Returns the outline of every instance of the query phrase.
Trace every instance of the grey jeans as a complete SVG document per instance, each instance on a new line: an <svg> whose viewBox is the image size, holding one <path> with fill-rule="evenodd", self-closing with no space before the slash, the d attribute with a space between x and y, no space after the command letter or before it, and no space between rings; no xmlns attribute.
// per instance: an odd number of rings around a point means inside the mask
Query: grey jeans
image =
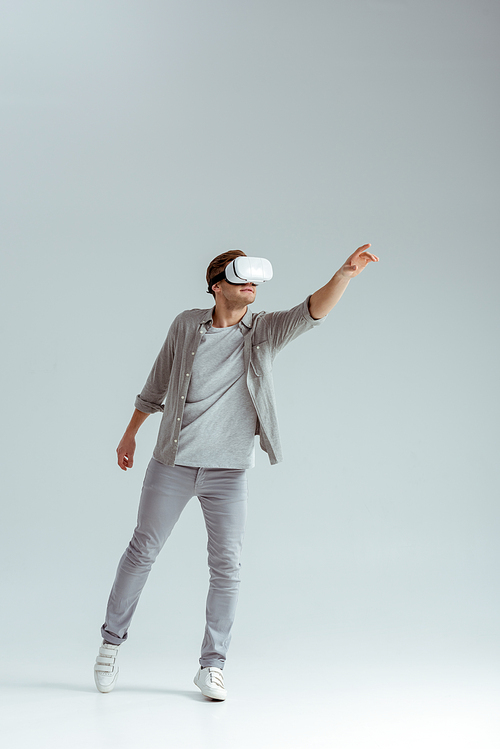
<svg viewBox="0 0 500 749"><path fill-rule="evenodd" d="M106 641L119 645L127 639L129 626L141 593L153 564L188 501L194 496L198 497L203 511L208 537L208 563L210 571L210 581L206 607L206 624L199 662L203 666L224 667L238 598L240 575L240 559L247 509L248 481L245 469L198 468L178 465L168 467L152 457L145 475L138 512L138 521L131 540L120 560L108 602L105 620L100 632Z"/></svg>

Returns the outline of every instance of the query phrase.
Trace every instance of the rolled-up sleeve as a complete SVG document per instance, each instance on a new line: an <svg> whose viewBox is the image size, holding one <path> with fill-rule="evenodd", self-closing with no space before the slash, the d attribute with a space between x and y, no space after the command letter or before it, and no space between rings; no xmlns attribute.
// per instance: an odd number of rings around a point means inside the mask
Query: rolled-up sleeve
<svg viewBox="0 0 500 749"><path fill-rule="evenodd" d="M175 338L177 317L170 328L164 343L155 361L141 393L137 395L135 402L135 408L141 412L149 414L165 410L163 403L167 393L174 359L175 349L174 344Z"/></svg>
<svg viewBox="0 0 500 749"><path fill-rule="evenodd" d="M151 402L144 399L140 393L136 397L134 406L138 410L144 413L150 414L164 410L164 405Z"/></svg>
<svg viewBox="0 0 500 749"><path fill-rule="evenodd" d="M309 302L311 295L309 295L302 303L288 310L272 312L264 314L264 319L268 330L268 334L276 354L285 346L304 332L320 325L325 321L328 315L318 319L313 318L310 314L309 309Z"/></svg>

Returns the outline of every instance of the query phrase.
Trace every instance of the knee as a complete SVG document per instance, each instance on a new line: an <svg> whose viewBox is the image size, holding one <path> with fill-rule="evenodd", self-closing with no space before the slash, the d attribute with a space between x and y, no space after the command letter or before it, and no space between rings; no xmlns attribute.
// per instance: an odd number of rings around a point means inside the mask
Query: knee
<svg viewBox="0 0 500 749"><path fill-rule="evenodd" d="M150 537L143 534L135 534L135 532L125 552L128 560L134 567L139 567L144 568L151 567L155 561L160 549L157 543Z"/></svg>
<svg viewBox="0 0 500 749"><path fill-rule="evenodd" d="M208 561L210 572L210 579L213 581L219 581L223 584L234 583L238 583L240 580L240 573L241 565L238 559L227 557L220 558L222 557L215 558L210 556Z"/></svg>

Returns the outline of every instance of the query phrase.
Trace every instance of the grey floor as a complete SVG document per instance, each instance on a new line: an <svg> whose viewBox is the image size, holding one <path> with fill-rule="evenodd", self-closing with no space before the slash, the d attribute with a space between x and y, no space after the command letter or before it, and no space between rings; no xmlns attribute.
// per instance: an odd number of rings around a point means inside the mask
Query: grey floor
<svg viewBox="0 0 500 749"><path fill-rule="evenodd" d="M0 689L1 701L0 738L9 749L75 747L154 747L225 749L315 747L335 747L339 749L423 749L498 749L500 745L500 678L493 667L464 659L463 663L403 662L387 665L373 657L370 661L329 664L325 655L305 664L273 659L244 661L240 653L225 669L228 699L221 703L205 699L191 681L197 668L196 660L184 655L172 660L150 646L127 643L120 655L120 677L114 692L103 696L94 687L92 669L95 653L76 650L63 640L53 654L26 659L18 646L3 656L6 674Z"/></svg>

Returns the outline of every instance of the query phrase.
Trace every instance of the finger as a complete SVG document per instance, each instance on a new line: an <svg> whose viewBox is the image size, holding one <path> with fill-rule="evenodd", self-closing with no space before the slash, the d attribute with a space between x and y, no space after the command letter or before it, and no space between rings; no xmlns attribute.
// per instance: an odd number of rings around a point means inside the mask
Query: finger
<svg viewBox="0 0 500 749"><path fill-rule="evenodd" d="M372 245L370 244L365 244L357 249L353 254L351 257L353 259L357 259L361 253L369 247Z"/></svg>
<svg viewBox="0 0 500 749"><path fill-rule="evenodd" d="M124 465L126 465L126 467L131 468L133 465L133 454L125 453L124 458Z"/></svg>

